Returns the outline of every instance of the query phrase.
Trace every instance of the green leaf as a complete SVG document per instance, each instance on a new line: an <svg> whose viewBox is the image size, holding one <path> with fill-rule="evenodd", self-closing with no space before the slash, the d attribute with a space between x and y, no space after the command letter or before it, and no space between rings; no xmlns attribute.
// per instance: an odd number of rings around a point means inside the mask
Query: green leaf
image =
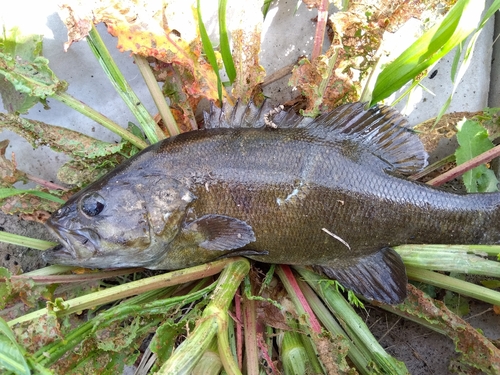
<svg viewBox="0 0 500 375"><path fill-rule="evenodd" d="M66 82L59 80L48 66L48 60L40 56L41 48L37 43L41 43L39 36L33 36L21 37L18 31L15 30L10 32L9 36L4 32L3 48L0 49L0 75L13 86L15 90L25 95L39 99L43 99L56 93L65 91L67 87ZM19 109L27 110L26 105L30 103L23 103ZM17 55L18 49L23 55ZM25 41L31 38L32 42Z"/></svg>
<svg viewBox="0 0 500 375"><path fill-rule="evenodd" d="M0 309L6 308L5 307L10 296L12 292L12 284L10 280L11 276L9 270L3 267L0 267L0 279L4 279L4 281L0 281Z"/></svg>
<svg viewBox="0 0 500 375"><path fill-rule="evenodd" d="M13 188L0 188L0 200L12 196L24 194L29 194L34 195L40 198L49 200L58 203L64 204L66 201L58 197L48 193L36 190L19 189Z"/></svg>
<svg viewBox="0 0 500 375"><path fill-rule="evenodd" d="M477 28L484 5L484 1L458 0L442 21L426 32L414 43L380 73L377 79L372 95L371 106L386 98L399 89L409 81L413 79L436 62L461 43L470 34Z"/></svg>
<svg viewBox="0 0 500 375"><path fill-rule="evenodd" d="M34 249L42 250L46 250L57 245L57 243L23 236L10 233L6 232L0 232L0 242L10 243L11 244L28 247ZM0 277L4 275L0 273Z"/></svg>
<svg viewBox="0 0 500 375"><path fill-rule="evenodd" d="M441 109L434 123L437 124L448 108L455 92L470 64L477 40L482 29L485 25L488 19L493 16L500 7L500 0L496 0L488 9L479 26L472 37L468 41L468 45L462 58L462 52L464 49L463 45L465 41L462 41L457 48L452 66L451 75L451 79L453 83L453 87L452 92Z"/></svg>
<svg viewBox="0 0 500 375"><path fill-rule="evenodd" d="M458 123L457 126L458 130L457 135L457 139L460 146L455 153L456 161L458 165L462 164L488 150L495 147L489 139L487 131L478 122L471 120L466 120ZM498 191L497 187L498 181L493 172L487 169L484 164L466 172L462 177L465 185L468 192L487 192Z"/></svg>
<svg viewBox="0 0 500 375"><path fill-rule="evenodd" d="M218 12L219 22L220 49L221 54L224 65L226 72L231 84L233 83L236 77L236 72L229 42L226 20L226 14L227 0L219 0Z"/></svg>
<svg viewBox="0 0 500 375"><path fill-rule="evenodd" d="M109 52L98 32L93 25L87 37L88 45L100 64L115 89L125 103L136 118L150 142L155 143L165 138L163 133L137 96L119 69ZM117 134L123 137L121 134L114 130L113 131ZM139 148L141 144L135 143L134 142ZM125 138L130 140L130 137Z"/></svg>
<svg viewBox="0 0 500 375"><path fill-rule="evenodd" d="M217 82L218 96L220 101L222 102L222 85L218 66L217 61L213 47L205 27L203 23L202 18L200 0L197 0L197 7L198 25L204 52L209 62L217 77Z"/></svg>
<svg viewBox="0 0 500 375"><path fill-rule="evenodd" d="M19 28L15 27L7 31L3 29L3 36L0 40L0 52L24 61L33 62L37 57L41 55L42 47L42 35L22 35ZM38 97L31 96L27 94L18 92L12 82L0 78L0 92L5 110L11 113L25 113L40 100Z"/></svg>
<svg viewBox="0 0 500 375"><path fill-rule="evenodd" d="M31 373L20 347L16 341L13 333L4 320L0 317L0 368L2 368L12 372L17 375L30 375Z"/></svg>
<svg viewBox="0 0 500 375"><path fill-rule="evenodd" d="M486 287L491 289L500 288L500 280L480 280L481 284Z"/></svg>

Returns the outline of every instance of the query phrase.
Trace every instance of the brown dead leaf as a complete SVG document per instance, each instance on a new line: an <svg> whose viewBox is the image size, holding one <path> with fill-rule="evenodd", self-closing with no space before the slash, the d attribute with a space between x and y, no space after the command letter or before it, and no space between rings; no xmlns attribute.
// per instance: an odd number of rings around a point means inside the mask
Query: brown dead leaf
<svg viewBox="0 0 500 375"><path fill-rule="evenodd" d="M68 48L74 41L82 40L90 30L89 25L104 22L110 34L118 38L118 49L147 57L153 57L166 63L176 65L183 80L185 94L194 97L202 97L214 101L218 99L217 84L217 78L211 67L201 56L202 47L200 38L186 39L181 36L178 31L169 26L169 20L165 16L168 3L161 1L139 0L112 1L106 0L95 0L93 2L75 1L61 6L61 18L68 28L68 41L64 48ZM191 21L196 20L193 12Z"/></svg>
<svg viewBox="0 0 500 375"><path fill-rule="evenodd" d="M425 320L443 332L454 341L457 350L461 355L460 361L466 364L491 374L496 373L500 373L500 350L493 345L489 340L468 323L452 312L440 301L434 300L412 285L408 283L408 297L402 304L391 307L383 307L390 311L391 309L398 310L398 314L406 316L410 318L414 317Z"/></svg>
<svg viewBox="0 0 500 375"><path fill-rule="evenodd" d="M300 89L302 94L307 100L307 107L303 114L310 116L314 116L322 112L326 112L341 104L356 101L359 97L357 88L350 76L342 71L341 64L342 58L338 58L345 53L340 50L338 52L337 59L333 68L333 72L329 75L329 67L330 59L335 59L335 48L330 48L326 55L321 55L316 59L311 62L306 58L302 59L292 72L292 76L289 81L289 85L295 86Z"/></svg>
<svg viewBox="0 0 500 375"><path fill-rule="evenodd" d="M25 173L17 170L17 166L15 162L15 155L13 152L11 157L12 161L7 159L5 155L8 146L10 142L7 139L0 142L0 186L9 187L13 184L20 181L26 182L26 177Z"/></svg>
<svg viewBox="0 0 500 375"><path fill-rule="evenodd" d="M456 1L452 0L443 1L435 0L424 1L420 0L372 0L368 1L358 2L349 2L348 12L355 13L361 17L365 16L372 24L391 32L395 32L411 18L421 19L426 10L433 10L440 9L440 14L445 14Z"/></svg>
<svg viewBox="0 0 500 375"><path fill-rule="evenodd" d="M242 99L245 104L253 97L254 90L259 83L263 82L265 75L265 70L259 63L260 42L261 36L260 30L256 27L251 33L244 30L237 30L232 33L233 43L233 58L237 73L232 92L233 97Z"/></svg>
<svg viewBox="0 0 500 375"><path fill-rule="evenodd" d="M496 305L493 305L493 310L495 314L500 315L500 306Z"/></svg>
<svg viewBox="0 0 500 375"><path fill-rule="evenodd" d="M183 113L178 117L180 126L190 130L196 128L193 113L194 106L188 109L188 105L196 105L200 99L205 98L211 101L218 101L217 76L202 53L202 44L198 29L197 13L190 2L171 3L158 0L127 0L123 1L113 0L100 0L86 1L80 0L63 4L61 8L61 17L68 28L68 41L65 46L66 50L74 42L83 39L88 33L92 24L104 22L110 34L118 38L118 49L147 57L152 57L163 63L156 66L157 76L175 75L178 81L174 98L168 96ZM261 3L256 0L250 0L244 3L230 4L235 15L228 20L228 30L231 36L234 62L237 70L237 77L233 89L234 95L247 101L256 85L263 80L264 72L258 61L258 55L260 51L260 29L262 22L260 11ZM237 17L255 24L253 30L249 29L248 22L244 26ZM223 89L224 100L232 102ZM160 72L166 70L165 75Z"/></svg>

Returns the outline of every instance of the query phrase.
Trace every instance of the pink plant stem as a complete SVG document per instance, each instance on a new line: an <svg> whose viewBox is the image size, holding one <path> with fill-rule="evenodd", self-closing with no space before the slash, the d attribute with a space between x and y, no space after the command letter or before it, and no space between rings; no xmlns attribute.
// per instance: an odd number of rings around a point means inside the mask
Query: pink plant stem
<svg viewBox="0 0 500 375"><path fill-rule="evenodd" d="M66 188L49 181L47 181L26 173L26 177L30 180L49 189L54 190L60 190L67 191L68 189Z"/></svg>
<svg viewBox="0 0 500 375"><path fill-rule="evenodd" d="M245 332L244 337L245 343L246 361L246 365L247 375L259 375L259 362L257 348L257 327L255 305L255 301L244 298L243 303L243 320Z"/></svg>
<svg viewBox="0 0 500 375"><path fill-rule="evenodd" d="M500 145L495 147L473 158L465 163L461 164L426 183L432 186L440 186L445 183L461 175L471 169L488 162L500 155Z"/></svg>
<svg viewBox="0 0 500 375"><path fill-rule="evenodd" d="M271 357L269 355L269 350L261 332L257 336L258 344L263 358L264 358L268 365L270 369L272 374L277 374L279 373L274 364Z"/></svg>
<svg viewBox="0 0 500 375"><path fill-rule="evenodd" d="M280 265L280 266L293 289L304 310L308 317L309 322L311 326L312 332L316 334L321 334L322 331L321 326L311 308L301 290L289 266L285 265Z"/></svg>
<svg viewBox="0 0 500 375"><path fill-rule="evenodd" d="M235 305L236 323L235 321L236 327L236 347L238 363L239 368L242 369L243 363L242 353L243 347L242 321L241 302L241 298L239 293L235 293Z"/></svg>
<svg viewBox="0 0 500 375"><path fill-rule="evenodd" d="M314 43L311 58L312 61L321 54L328 16L328 4L329 4L328 0L321 0L318 9L318 16L315 35L314 38Z"/></svg>

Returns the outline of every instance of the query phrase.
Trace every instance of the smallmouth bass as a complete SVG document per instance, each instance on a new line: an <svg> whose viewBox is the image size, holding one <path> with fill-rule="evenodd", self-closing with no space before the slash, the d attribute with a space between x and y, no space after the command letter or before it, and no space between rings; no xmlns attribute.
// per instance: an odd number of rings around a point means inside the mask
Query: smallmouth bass
<svg viewBox="0 0 500 375"><path fill-rule="evenodd" d="M361 102L342 106L311 121L284 110L272 119L274 128L263 124L263 111L250 106L226 111L213 108L206 118L206 129L182 134L152 145L70 198L45 224L64 246L44 252L44 258L51 263L96 268L123 267L141 267L170 270L193 266L228 256L244 256L262 262L312 266L320 272L369 299L394 304L405 299L407 278L402 260L391 247L406 243L467 244L492 244L500 242L499 217L500 193L458 195L407 180L403 177L425 167L427 155L420 141L397 111L388 107L374 107L365 111Z"/></svg>

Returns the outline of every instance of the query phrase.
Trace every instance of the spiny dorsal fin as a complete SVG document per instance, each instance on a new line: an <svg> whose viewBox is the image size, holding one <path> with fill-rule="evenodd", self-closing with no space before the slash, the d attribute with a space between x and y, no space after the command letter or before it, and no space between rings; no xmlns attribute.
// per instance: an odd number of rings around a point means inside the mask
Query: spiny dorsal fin
<svg viewBox="0 0 500 375"><path fill-rule="evenodd" d="M365 111L363 103L358 102L341 106L328 113L321 115L308 125L312 129L316 129L319 134L326 138L338 139L340 137L353 141L390 165L390 169L406 175L418 172L427 165L427 154L422 143L403 116L395 109L385 106L375 106Z"/></svg>
<svg viewBox="0 0 500 375"><path fill-rule="evenodd" d="M405 118L395 109L385 106L377 106L364 110L365 103L356 102L340 106L330 112L321 115L314 120L297 115L294 109L283 110L272 116L272 121L277 128L310 128L317 136L329 139L336 140L340 139L349 140L386 162L388 170L407 175L418 172L427 165L427 155L419 138L409 126ZM204 113L205 129L222 128L260 128L265 127L265 116L274 108L266 100L259 108L251 102L245 105L238 101L234 107L226 103L220 109L212 103L209 113Z"/></svg>
<svg viewBox="0 0 500 375"><path fill-rule="evenodd" d="M211 102L210 112L204 112L204 129L225 128L260 128L265 127L265 115L275 108L266 99L262 105L258 107L251 101L245 106L242 102L238 100L234 107L227 103L223 104L222 108L217 107ZM303 122L311 122L311 119L305 118L296 114L294 109L283 110L273 116L272 121L279 128L283 128L296 127Z"/></svg>

